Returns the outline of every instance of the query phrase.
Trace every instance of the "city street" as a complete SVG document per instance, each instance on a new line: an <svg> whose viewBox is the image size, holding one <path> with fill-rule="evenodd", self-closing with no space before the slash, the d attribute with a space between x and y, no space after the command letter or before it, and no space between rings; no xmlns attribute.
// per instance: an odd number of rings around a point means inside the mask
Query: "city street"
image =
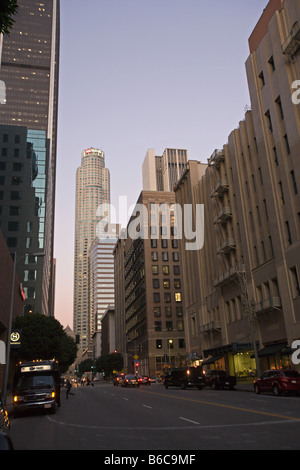
<svg viewBox="0 0 300 470"><path fill-rule="evenodd" d="M300 449L300 397L290 396L256 395L250 391L216 391L208 389L199 390L195 389L182 390L175 388L165 389L162 384L154 384L137 388L127 388L115 387L111 384L98 383L95 387L87 386L73 389L74 394L66 400L64 387L62 391L62 405L54 415L40 414L11 419L11 437L16 450L81 450L126 451L143 450L150 451L169 450L184 455L185 451L202 450L219 450Z"/></svg>

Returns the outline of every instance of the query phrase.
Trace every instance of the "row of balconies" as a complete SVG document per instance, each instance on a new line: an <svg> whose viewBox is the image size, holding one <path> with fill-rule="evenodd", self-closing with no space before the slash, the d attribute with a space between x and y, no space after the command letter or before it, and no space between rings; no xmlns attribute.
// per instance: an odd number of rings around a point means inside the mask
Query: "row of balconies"
<svg viewBox="0 0 300 470"><path fill-rule="evenodd" d="M271 297L255 304L254 309L257 315L258 314L262 314L274 309L281 309L282 307L281 298L279 297ZM211 321L211 322L199 326L199 330L200 334L205 334L213 331L217 331L220 332L221 330L221 321ZM235 274L237 271L237 267L233 267L235 268ZM242 266L240 266L240 268L245 268Z"/></svg>

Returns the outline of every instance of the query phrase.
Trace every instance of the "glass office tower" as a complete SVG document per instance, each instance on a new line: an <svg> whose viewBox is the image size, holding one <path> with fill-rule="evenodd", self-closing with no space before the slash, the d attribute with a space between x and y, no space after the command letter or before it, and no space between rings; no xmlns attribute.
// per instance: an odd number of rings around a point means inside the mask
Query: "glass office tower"
<svg viewBox="0 0 300 470"><path fill-rule="evenodd" d="M25 306L25 312L38 312L50 316L54 314L53 297L53 243L56 169L58 84L59 48L59 0L49 0L43 3L33 0L19 0L19 8L15 23L9 36L2 37L0 54L2 49L0 76L1 89L0 112L0 123L1 127L0 150L2 169L1 175L5 182L0 190L3 194L2 215L0 211L1 228L10 246L11 253L16 252L19 260L17 268L25 287L30 281ZM36 251L45 253L44 258L39 258L33 269L26 269L25 263ZM18 178L18 202L10 205L12 178ZM30 171L32 176L15 174L19 162L19 167ZM19 214L11 215L10 208L14 205L19 207ZM24 202L32 196L30 207ZM12 237L9 228L15 227ZM24 236L25 232L31 236Z"/></svg>

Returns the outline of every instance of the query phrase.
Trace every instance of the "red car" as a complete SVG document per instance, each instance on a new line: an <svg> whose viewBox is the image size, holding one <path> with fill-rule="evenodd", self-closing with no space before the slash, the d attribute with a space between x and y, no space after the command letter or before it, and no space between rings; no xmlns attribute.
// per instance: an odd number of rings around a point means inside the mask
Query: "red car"
<svg viewBox="0 0 300 470"><path fill-rule="evenodd" d="M300 375L297 371L287 370L276 369L265 371L259 378L254 381L254 389L257 394L264 392L273 392L277 396L285 392L292 392L300 394Z"/></svg>

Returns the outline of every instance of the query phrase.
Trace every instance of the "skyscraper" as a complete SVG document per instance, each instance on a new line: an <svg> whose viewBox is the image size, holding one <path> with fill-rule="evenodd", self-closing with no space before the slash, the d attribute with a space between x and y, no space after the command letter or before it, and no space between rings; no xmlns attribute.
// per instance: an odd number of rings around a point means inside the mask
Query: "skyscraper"
<svg viewBox="0 0 300 470"><path fill-rule="evenodd" d="M181 149L174 149L166 148L162 156L156 156L153 149L148 150L143 163L142 173L143 179L143 191L173 191L176 183L180 178L185 170L188 159L188 154L187 150Z"/></svg>
<svg viewBox="0 0 300 470"><path fill-rule="evenodd" d="M2 228L5 238L10 240L10 252L16 252L19 260L17 267L21 279L26 287L27 295L25 306L25 312L35 311L47 315L53 315L52 293L54 213L55 196L57 130L59 44L60 29L59 20L59 0L52 0L42 3L32 0L18 0L19 8L11 34L2 38L0 50L1 58L0 80L1 84L0 115L1 135L0 149L2 172L2 196L0 218ZM45 257L37 259L32 256L37 252L45 252ZM5 89L5 99L2 93Z"/></svg>
<svg viewBox="0 0 300 470"><path fill-rule="evenodd" d="M83 351L89 347L90 329L89 300L89 252L92 244L97 236L101 235L101 222L108 220L106 217L101 217L101 213L98 209L110 203L110 178L109 171L105 166L105 157L103 151L94 148L90 148L82 152L82 159L81 166L77 169L76 182L76 201L75 224L75 244L74 277L74 332L80 340L80 346Z"/></svg>

